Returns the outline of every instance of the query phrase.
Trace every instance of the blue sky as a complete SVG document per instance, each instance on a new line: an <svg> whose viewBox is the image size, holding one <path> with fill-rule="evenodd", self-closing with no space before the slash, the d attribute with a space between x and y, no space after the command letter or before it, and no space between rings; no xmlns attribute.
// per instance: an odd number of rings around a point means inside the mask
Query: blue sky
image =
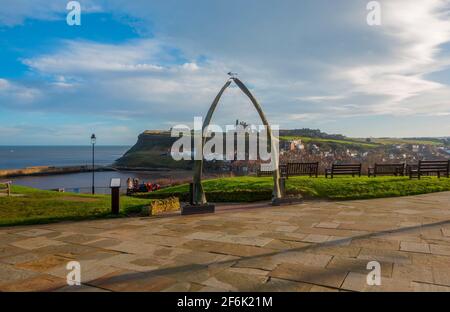
<svg viewBox="0 0 450 312"><path fill-rule="evenodd" d="M133 144L138 134L147 129L167 129L180 123L191 124L194 116L204 115L217 92L226 80L228 70L238 72L241 79L248 84L263 106L270 122L285 128L319 128L324 131L358 137L379 136L450 136L450 0L407 1L403 0L380 1L382 22L381 26L369 26L366 22L368 1L283 0L173 1L80 0L82 26L68 26L66 22L66 0L0 0L0 145L19 144L85 144L93 131L97 134L99 144ZM230 124L237 118L259 124L257 116L247 99L233 87L225 95L214 120L220 124Z"/></svg>

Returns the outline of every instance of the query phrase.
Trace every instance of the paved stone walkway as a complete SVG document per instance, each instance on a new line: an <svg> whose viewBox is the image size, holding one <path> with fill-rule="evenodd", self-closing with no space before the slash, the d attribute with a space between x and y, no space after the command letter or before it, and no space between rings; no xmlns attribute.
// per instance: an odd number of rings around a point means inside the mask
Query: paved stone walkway
<svg viewBox="0 0 450 312"><path fill-rule="evenodd" d="M150 218L137 218L65 223L0 229L0 291L56 290L61 291L340 291L450 291L450 192L410 197L339 202L315 201L293 206L275 207L256 205L242 209L222 209L215 214L198 216ZM83 286L66 286L66 265L71 259L81 262L81 274ZM368 261L380 261L382 273L381 286L368 286L366 282Z"/></svg>

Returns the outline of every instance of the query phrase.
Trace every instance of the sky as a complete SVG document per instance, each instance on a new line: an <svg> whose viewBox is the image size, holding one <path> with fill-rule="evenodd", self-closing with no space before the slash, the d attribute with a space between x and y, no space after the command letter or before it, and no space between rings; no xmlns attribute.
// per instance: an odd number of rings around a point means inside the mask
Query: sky
<svg viewBox="0 0 450 312"><path fill-rule="evenodd" d="M133 145L139 133L147 129L168 129L180 124L191 125L195 116L205 116L210 104L232 70L249 87L262 106L270 123L279 125L283 129L312 128L354 137L405 137L450 136L450 0L381 0L380 5L381 25L370 26L367 22L367 0L330 1L326 0L185 0L141 0L81 0L81 25L69 26L67 22L67 0L0 0L0 145L70 145L89 144L91 133L96 133L98 144ZM213 120L218 125L233 124L237 118L250 123L261 124L250 102L235 86L226 91Z"/></svg>

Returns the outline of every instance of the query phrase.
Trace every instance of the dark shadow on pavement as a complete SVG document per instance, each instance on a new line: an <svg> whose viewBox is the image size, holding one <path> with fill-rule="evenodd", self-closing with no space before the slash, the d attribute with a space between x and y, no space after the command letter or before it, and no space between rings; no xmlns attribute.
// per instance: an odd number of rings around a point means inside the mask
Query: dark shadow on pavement
<svg viewBox="0 0 450 312"><path fill-rule="evenodd" d="M377 237L389 236L391 234L413 232L420 229L428 229L450 224L450 220L437 222L418 226L414 226L395 229L390 229L352 237L344 238L308 246L283 250L247 257L241 257L238 259L228 260L220 262L213 262L205 264L190 264L174 267L163 268L145 272L129 273L108 278L102 278L98 280L84 283L98 288L97 282L102 281L100 282L106 289L108 284L121 283L131 283L135 281L143 280L159 276L167 276L171 275L175 277L179 274L196 271L207 270L209 265L224 265L228 264L233 265L235 262L248 260L259 259L287 253L318 249L322 248L339 246L346 243L350 240L352 241ZM340 270L348 272L359 268L354 266L344 268L334 269L329 273L324 267L320 273L316 272L314 276L307 276L308 280L316 279L322 275L326 275ZM266 291L271 291L263 285L260 287ZM259 287L255 289L245 289L248 291L258 291ZM280 290L278 287L272 291Z"/></svg>

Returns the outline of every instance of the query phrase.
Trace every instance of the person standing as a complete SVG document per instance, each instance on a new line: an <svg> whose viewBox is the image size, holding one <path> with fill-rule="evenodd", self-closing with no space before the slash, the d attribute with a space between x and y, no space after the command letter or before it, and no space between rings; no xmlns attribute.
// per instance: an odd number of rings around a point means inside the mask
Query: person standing
<svg viewBox="0 0 450 312"><path fill-rule="evenodd" d="M130 176L127 180L127 195L130 195L132 193L133 189L134 186L133 181L131 177Z"/></svg>

